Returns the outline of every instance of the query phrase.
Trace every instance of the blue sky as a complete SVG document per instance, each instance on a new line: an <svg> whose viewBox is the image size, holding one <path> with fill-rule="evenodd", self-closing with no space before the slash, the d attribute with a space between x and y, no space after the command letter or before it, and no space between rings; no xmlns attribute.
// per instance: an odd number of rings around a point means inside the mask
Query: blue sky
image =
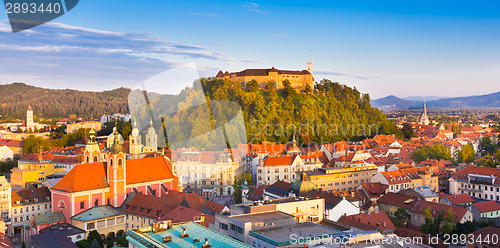
<svg viewBox="0 0 500 248"><path fill-rule="evenodd" d="M122 86L131 87L151 76L184 63L196 63L201 76L213 76L220 70L237 71L249 68L303 69L312 52L316 81L326 78L353 86L375 98L393 94L401 97L417 95L460 96L500 91L500 1L423 1L413 2L391 1L283 1L250 2L239 1L148 1L110 0L102 1L86 0L80 2L73 10L56 20L30 30L12 34L3 7L0 16L0 83L19 81L50 88L70 88L88 90L105 90Z"/></svg>

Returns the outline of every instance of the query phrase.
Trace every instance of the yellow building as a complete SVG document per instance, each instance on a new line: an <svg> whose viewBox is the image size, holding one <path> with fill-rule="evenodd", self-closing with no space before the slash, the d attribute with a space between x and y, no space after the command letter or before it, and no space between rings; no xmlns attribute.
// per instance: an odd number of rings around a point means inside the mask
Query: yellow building
<svg viewBox="0 0 500 248"><path fill-rule="evenodd" d="M21 163L16 167L11 170L12 174L11 175L11 185L14 190L19 190L23 188L26 188L28 183L40 183L46 180L46 177L51 175L55 173L64 173L64 168L55 168L53 163L42 163L36 162L34 163Z"/></svg>
<svg viewBox="0 0 500 248"><path fill-rule="evenodd" d="M316 170L306 172L308 177L312 183L316 185L317 187L329 192L340 191L346 191L351 190L356 188L363 183L370 182L371 177L378 172L378 168L375 164L367 163L361 163L357 164L352 164L351 166L341 167L336 167L320 168Z"/></svg>
<svg viewBox="0 0 500 248"><path fill-rule="evenodd" d="M97 130L97 131L101 130L101 123L96 121L84 121L86 122L81 122L69 124L67 126L67 130L66 130L68 134L77 131L81 128L86 129L90 129Z"/></svg>
<svg viewBox="0 0 500 248"><path fill-rule="evenodd" d="M215 78L220 79L227 79L231 81L240 83L245 84L255 79L259 84L260 88L263 88L267 82L275 82L275 89L280 89L284 88L283 83L286 79L290 82L292 87L300 89L304 89L308 84L312 90L314 87L314 80L312 72L312 62L307 62L307 70L298 71L288 70L278 70L273 67L269 69L248 69L238 72L225 72L219 71Z"/></svg>

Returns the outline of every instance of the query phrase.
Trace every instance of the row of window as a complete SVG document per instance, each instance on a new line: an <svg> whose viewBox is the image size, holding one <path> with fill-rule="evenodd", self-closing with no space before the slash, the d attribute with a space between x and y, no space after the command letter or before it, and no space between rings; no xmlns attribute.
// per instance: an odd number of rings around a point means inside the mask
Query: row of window
<svg viewBox="0 0 500 248"><path fill-rule="evenodd" d="M19 213L23 213L24 208L25 210L26 211L24 212L29 213L30 207L24 207L26 208L21 207L20 209L19 207ZM49 209L50 207L51 209L51 204L45 204L44 207L45 210ZM37 211L40 211L41 209L41 205L37 205ZM17 214L18 212L18 208L14 208L14 214ZM31 206L31 211L35 211L35 206Z"/></svg>

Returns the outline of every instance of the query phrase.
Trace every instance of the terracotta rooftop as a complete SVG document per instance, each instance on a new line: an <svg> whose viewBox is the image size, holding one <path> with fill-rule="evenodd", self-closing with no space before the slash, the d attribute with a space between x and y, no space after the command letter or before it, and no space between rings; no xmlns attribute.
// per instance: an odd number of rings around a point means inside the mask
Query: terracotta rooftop
<svg viewBox="0 0 500 248"><path fill-rule="evenodd" d="M446 198L450 200L453 203L451 204L457 205L467 203L473 203L474 201L469 195L464 193L464 194L446 195L443 197L441 198Z"/></svg>
<svg viewBox="0 0 500 248"><path fill-rule="evenodd" d="M415 197L408 196L395 193L389 192L377 200L377 202L402 208L409 210L411 210L416 204L419 200L419 198Z"/></svg>
<svg viewBox="0 0 500 248"><path fill-rule="evenodd" d="M337 222L355 227L360 226L356 222L368 225L374 227L375 229L379 228L381 231L385 231L395 229L394 225L386 214L386 213L382 211L372 212L364 214L359 214L347 216L342 216ZM349 219L351 221L345 221ZM373 228L368 230L374 230ZM363 230L365 229L359 228Z"/></svg>
<svg viewBox="0 0 500 248"><path fill-rule="evenodd" d="M500 205L494 201L484 201L486 202L474 203L473 202L473 206L477 208L481 213L485 213L495 211L499 211L500 209Z"/></svg>
<svg viewBox="0 0 500 248"><path fill-rule="evenodd" d="M12 194L12 200L13 204L30 204L42 202L50 202L51 200L51 194L50 190L46 187L41 187L39 188L28 189L24 189L17 191L13 191Z"/></svg>
<svg viewBox="0 0 500 248"><path fill-rule="evenodd" d="M59 181L52 189L69 192L75 192L109 187L107 183L106 174L106 163L90 163L88 164L78 164ZM171 168L171 163L161 156L159 157L144 158L138 159L126 160L126 184L132 184L174 178Z"/></svg>
<svg viewBox="0 0 500 248"><path fill-rule="evenodd" d="M422 214L424 210L429 208L432 211L430 212L432 216L437 217L442 210L446 211L449 214L450 210L454 217L454 222L456 223L460 222L468 210L464 208L452 206L447 205L428 201L420 200L415 206L411 211L411 212L419 214Z"/></svg>
<svg viewBox="0 0 500 248"><path fill-rule="evenodd" d="M476 231L466 235L471 235L474 237L473 241L481 241L481 244L487 244L491 246L492 247L500 247L500 243L499 239L493 239L494 235L496 235L500 234L500 228L496 227L491 227L491 226Z"/></svg>

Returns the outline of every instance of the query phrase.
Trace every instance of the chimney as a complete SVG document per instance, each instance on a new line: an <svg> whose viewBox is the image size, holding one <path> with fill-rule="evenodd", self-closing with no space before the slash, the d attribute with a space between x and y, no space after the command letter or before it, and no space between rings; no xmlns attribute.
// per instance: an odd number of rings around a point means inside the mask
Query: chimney
<svg viewBox="0 0 500 248"><path fill-rule="evenodd" d="M386 225L386 221L383 221L383 226L385 229Z"/></svg>
<svg viewBox="0 0 500 248"><path fill-rule="evenodd" d="M204 213L203 213L200 218L200 225L204 226L205 218Z"/></svg>
<svg viewBox="0 0 500 248"><path fill-rule="evenodd" d="M355 192L353 191L351 191L351 196L354 197L355 196Z"/></svg>

